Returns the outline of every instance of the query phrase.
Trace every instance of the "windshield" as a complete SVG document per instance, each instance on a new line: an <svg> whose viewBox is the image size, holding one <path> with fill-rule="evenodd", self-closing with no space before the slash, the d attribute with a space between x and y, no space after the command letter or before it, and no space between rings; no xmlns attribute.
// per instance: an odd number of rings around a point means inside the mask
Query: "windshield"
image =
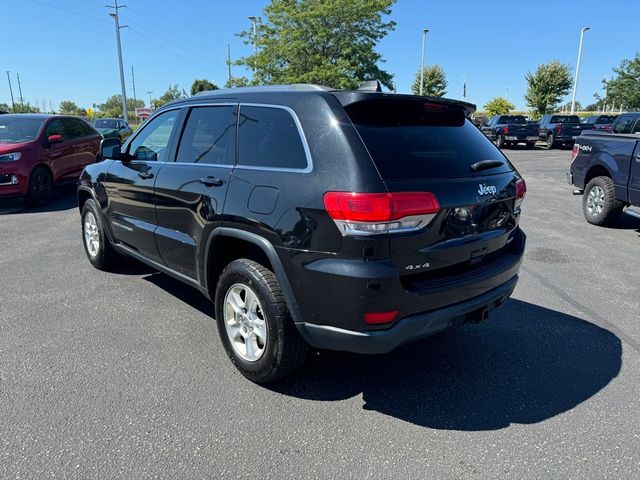
<svg viewBox="0 0 640 480"><path fill-rule="evenodd" d="M386 101L358 102L347 107L346 111L359 133L383 179L398 179L421 178L425 179L467 177L487 174L472 171L471 165L482 160L499 160L503 162L501 166L492 169L491 174L504 173L512 170L511 165L496 147L466 118L461 110L416 102ZM431 109L443 110L438 112Z"/></svg>
<svg viewBox="0 0 640 480"><path fill-rule="evenodd" d="M116 129L117 127L117 120L109 119L98 119L93 122L94 127L98 128L107 129Z"/></svg>
<svg viewBox="0 0 640 480"><path fill-rule="evenodd" d="M42 118L32 118L8 115L0 116L0 143L19 143L32 141L36 139L39 131L44 121Z"/></svg>

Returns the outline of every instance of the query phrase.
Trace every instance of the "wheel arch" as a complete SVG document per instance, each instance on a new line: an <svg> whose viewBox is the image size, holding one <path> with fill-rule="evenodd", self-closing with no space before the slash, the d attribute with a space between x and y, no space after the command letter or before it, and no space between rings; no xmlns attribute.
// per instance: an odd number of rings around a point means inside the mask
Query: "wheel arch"
<svg viewBox="0 0 640 480"><path fill-rule="evenodd" d="M611 178L613 178L608 168L601 164L595 164L589 168L585 176L584 184L586 189L587 184L595 177L604 176Z"/></svg>
<svg viewBox="0 0 640 480"><path fill-rule="evenodd" d="M213 300L215 299L215 291L221 272L229 262L239 258L248 258L256 261L272 271L280 283L287 305L295 323L302 322L299 308L284 268L273 244L263 237L254 233L227 227L218 227L212 231L207 241L204 254L203 283L203 288L208 297Z"/></svg>

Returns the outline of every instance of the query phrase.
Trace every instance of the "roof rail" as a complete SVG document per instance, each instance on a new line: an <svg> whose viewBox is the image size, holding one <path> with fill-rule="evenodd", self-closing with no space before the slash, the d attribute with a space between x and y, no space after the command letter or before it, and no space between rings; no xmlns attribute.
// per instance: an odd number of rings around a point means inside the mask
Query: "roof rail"
<svg viewBox="0 0 640 480"><path fill-rule="evenodd" d="M265 92L296 92L319 91L331 91L335 89L326 86L311 84L290 84L288 85L278 85L258 86L240 87L220 89L203 91L196 94L196 96L211 95L228 95L231 93L242 93Z"/></svg>

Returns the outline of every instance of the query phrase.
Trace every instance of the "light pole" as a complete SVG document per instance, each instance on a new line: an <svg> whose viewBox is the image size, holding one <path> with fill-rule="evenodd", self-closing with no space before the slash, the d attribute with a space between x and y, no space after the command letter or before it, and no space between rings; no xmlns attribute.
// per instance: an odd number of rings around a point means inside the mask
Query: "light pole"
<svg viewBox="0 0 640 480"><path fill-rule="evenodd" d="M154 92L150 91L145 92L149 95L149 108L153 109L152 108L152 93Z"/></svg>
<svg viewBox="0 0 640 480"><path fill-rule="evenodd" d="M120 74L122 103L123 113L123 119L128 122L128 117L126 97L125 81L122 57L120 34L120 29L125 27L119 26L119 9L125 7L118 5L118 0L114 0L114 6L109 5L106 7L115 9L115 13L110 13L109 15L114 18L115 24L119 66Z"/></svg>
<svg viewBox="0 0 640 480"><path fill-rule="evenodd" d="M420 80L419 95L423 95L424 74L425 62L426 41L426 37L429 30L424 28L422 31L422 50L421 61Z"/></svg>
<svg viewBox="0 0 640 480"><path fill-rule="evenodd" d="M257 46L256 42L257 36L257 24L258 18L255 16L249 16L248 18L252 23L252 41L254 49L254 54L253 71L255 74L256 68L256 60L255 56L257 55Z"/></svg>
<svg viewBox="0 0 640 480"><path fill-rule="evenodd" d="M12 105L12 112L15 113L15 104L14 99L11 82L10 75L10 71L6 71L7 75L8 82L9 86L10 93Z"/></svg>
<svg viewBox="0 0 640 480"><path fill-rule="evenodd" d="M576 93L578 81L582 50L584 35L586 31L590 30L590 27L583 27L581 30L580 39L576 69L574 80L573 92L572 96L571 109L571 114L574 114L575 110Z"/></svg>

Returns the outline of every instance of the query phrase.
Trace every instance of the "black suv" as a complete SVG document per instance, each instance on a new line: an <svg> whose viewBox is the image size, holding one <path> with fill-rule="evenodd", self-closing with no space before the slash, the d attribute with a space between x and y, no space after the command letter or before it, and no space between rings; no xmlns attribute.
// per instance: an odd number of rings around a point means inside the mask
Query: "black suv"
<svg viewBox="0 0 640 480"><path fill-rule="evenodd" d="M85 250L91 264L105 270L124 254L194 286L214 302L220 338L232 362L248 379L264 383L288 375L302 363L309 347L380 354L462 322L482 320L511 294L516 284L526 238L517 224L526 184L506 158L467 118L475 106L454 100L382 93L375 86L353 91L338 91L310 84L218 90L168 104L159 110L121 147L118 139L104 139L100 153L105 160L87 167L80 178L78 196Z"/></svg>

